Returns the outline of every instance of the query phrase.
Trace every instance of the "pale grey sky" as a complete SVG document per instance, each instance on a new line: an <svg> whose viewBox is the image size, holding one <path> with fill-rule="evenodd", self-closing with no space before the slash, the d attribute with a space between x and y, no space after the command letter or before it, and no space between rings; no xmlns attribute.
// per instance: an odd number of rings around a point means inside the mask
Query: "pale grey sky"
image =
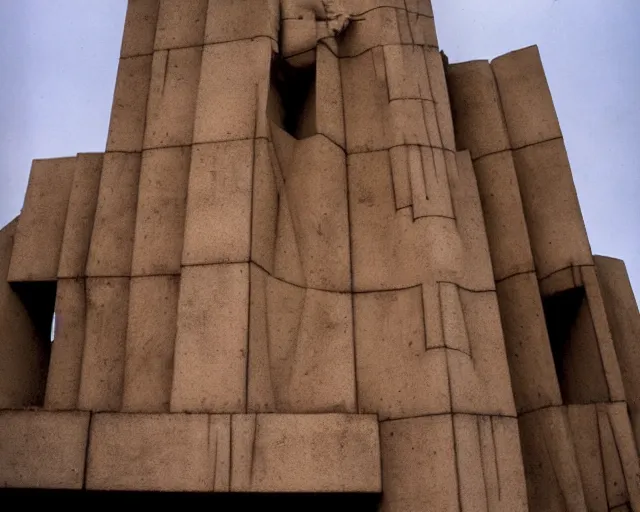
<svg viewBox="0 0 640 512"><path fill-rule="evenodd" d="M640 0L433 0L440 44L452 62L493 57L534 43L539 46L565 139L593 252L625 259L638 299L640 290ZM0 197L0 227L20 212L32 159L71 155L81 152L104 150L126 4L126 0L0 0Z"/></svg>

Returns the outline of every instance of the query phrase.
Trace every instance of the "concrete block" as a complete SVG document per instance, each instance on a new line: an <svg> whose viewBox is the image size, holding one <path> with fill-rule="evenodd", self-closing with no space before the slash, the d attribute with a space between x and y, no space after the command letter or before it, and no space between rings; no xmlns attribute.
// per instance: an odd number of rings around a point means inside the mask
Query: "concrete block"
<svg viewBox="0 0 640 512"><path fill-rule="evenodd" d="M324 45L318 45L316 49L316 80L315 84L316 96L315 112L316 124L316 132L325 136L344 149L345 143L344 106L340 70L340 60Z"/></svg>
<svg viewBox="0 0 640 512"><path fill-rule="evenodd" d="M7 282L7 277L15 233L18 223L17 218L0 230L0 341L0 408L20 408L42 404L49 357L49 339L42 339L24 304Z"/></svg>
<svg viewBox="0 0 640 512"><path fill-rule="evenodd" d="M450 65L447 70L447 81L450 97L455 129L455 136L458 148L469 150L473 159L510 149L509 137L502 111L498 90L489 61L479 60Z"/></svg>
<svg viewBox="0 0 640 512"><path fill-rule="evenodd" d="M301 288L273 278L257 267L252 265L251 274L251 297L248 390L248 411L255 412L314 413L319 412L356 412L355 371L351 295L344 293L337 293Z"/></svg>
<svg viewBox="0 0 640 512"><path fill-rule="evenodd" d="M491 443L493 446L496 480L487 482L489 510L504 510L505 512L513 510L527 511L527 492L524 466L521 452L520 439L517 419L504 417L489 417L478 417L482 450ZM491 461L488 457L483 459L484 474L491 474Z"/></svg>
<svg viewBox="0 0 640 512"><path fill-rule="evenodd" d="M277 42L280 25L280 5L278 0L220 0L213 2L209 2L205 38L205 44L230 42L245 39L250 39L263 36Z"/></svg>
<svg viewBox="0 0 640 512"><path fill-rule="evenodd" d="M382 475L384 492L381 510L387 512L414 510L432 510L456 512L460 510L454 441L453 420L449 414L381 422L380 427L380 437L382 464Z"/></svg>
<svg viewBox="0 0 640 512"><path fill-rule="evenodd" d="M431 47L438 48L438 42L434 20L433 16L429 16L423 15L416 11L409 10L407 14L412 42L417 45L427 46Z"/></svg>
<svg viewBox="0 0 640 512"><path fill-rule="evenodd" d="M555 511L574 510L578 511L587 510L580 474L565 407L551 407L519 416L520 437L527 484L529 510L544 510Z"/></svg>
<svg viewBox="0 0 640 512"><path fill-rule="evenodd" d="M296 234L289 200L285 188L283 169L290 165L295 143L293 137L272 124L273 143L268 146L273 166L273 172L278 190L278 198L276 220L276 230L273 261L274 276L290 283L296 284L302 287L306 287L306 277L302 265L299 245Z"/></svg>
<svg viewBox="0 0 640 512"><path fill-rule="evenodd" d="M427 69L427 73L429 77L433 101L437 104L440 103L449 107L449 95L442 56L437 48L425 47L424 53ZM453 150L456 148L449 148ZM449 110L449 116L451 115Z"/></svg>
<svg viewBox="0 0 640 512"><path fill-rule="evenodd" d="M519 442L517 419L498 417L457 414L453 416L457 466L460 491L461 510L465 512L470 511L528 511L525 477Z"/></svg>
<svg viewBox="0 0 640 512"><path fill-rule="evenodd" d="M399 44L412 41L402 41L399 25L399 13L403 11L398 11L394 8L380 7L363 13L359 17L359 21L350 25L348 29L344 32L342 40L340 44L340 57L354 57L360 55L373 48L388 45Z"/></svg>
<svg viewBox="0 0 640 512"><path fill-rule="evenodd" d="M95 414L91 423L87 467L86 488L90 490L129 491L160 491L203 492L213 490L214 470L217 459L216 444L210 444L210 421L208 415L166 414L159 415L145 414Z"/></svg>
<svg viewBox="0 0 640 512"><path fill-rule="evenodd" d="M171 411L207 412L224 413L246 411L246 363L247 357L249 306L249 264L221 264L217 265L185 267L182 273L178 315L178 324L175 351L174 373L171 400Z"/></svg>
<svg viewBox="0 0 640 512"><path fill-rule="evenodd" d="M620 460L628 494L628 501L632 509L636 509L640 507L640 471L637 454L637 446L634 441L633 433L626 409L626 404L619 402L618 403L598 405L598 414L599 420L603 420L602 413L606 410L609 423L611 427L615 442L616 453Z"/></svg>
<svg viewBox="0 0 640 512"><path fill-rule="evenodd" d="M251 233L252 181L255 145L254 140L223 142L195 146L192 153L187 199L184 242L182 257L182 265L205 264L248 261L250 256Z"/></svg>
<svg viewBox="0 0 640 512"><path fill-rule="evenodd" d="M438 124L438 121L436 111L436 104L430 100L425 100L422 102L423 106L423 113L429 141L429 145L435 148L439 148L443 147L442 138Z"/></svg>
<svg viewBox="0 0 640 512"><path fill-rule="evenodd" d="M57 290L55 312L55 327L54 342L51 346L51 353L45 399L45 409L62 409L71 410L76 409L79 391L85 339L86 301L85 279L59 279L57 285Z"/></svg>
<svg viewBox="0 0 640 512"><path fill-rule="evenodd" d="M447 412L450 408L450 402L446 355L444 348L427 349L428 336L425 326L422 292L420 286L405 290L359 293L354 296L354 312L357 374L358 384L358 400L360 411L366 413L377 413L381 419L414 416Z"/></svg>
<svg viewBox="0 0 640 512"><path fill-rule="evenodd" d="M609 508L606 493L600 436L596 405L571 405L567 406L569 424L570 426L586 502L588 510L607 512Z"/></svg>
<svg viewBox="0 0 640 512"><path fill-rule="evenodd" d="M166 274L176 274L180 272L182 254L191 151L189 146L145 151L142 156L139 185L131 273L135 275Z"/></svg>
<svg viewBox="0 0 640 512"><path fill-rule="evenodd" d="M585 309L590 316L597 341L601 364L603 369L610 401L625 401L624 386L620 368L614 345L596 272L595 267L591 266L580 267L580 274L586 293L586 305Z"/></svg>
<svg viewBox="0 0 640 512"><path fill-rule="evenodd" d="M347 140L347 153L374 151L388 148L387 136L388 130L388 93L384 61L384 54L382 49L375 49L355 57L340 60L340 69L342 78L345 124L345 129L349 136Z"/></svg>
<svg viewBox="0 0 640 512"><path fill-rule="evenodd" d="M451 199L453 204L453 209L464 248L464 274L459 284L467 289L476 290L488 290L495 287L491 256L482 207L473 165L468 152L460 152L455 154L456 168L457 172L448 170L451 168L447 166Z"/></svg>
<svg viewBox="0 0 640 512"><path fill-rule="evenodd" d="M515 167L537 273L540 279L558 270L573 265L592 265L591 251L574 184L565 147L562 139L557 139L514 151L513 155Z"/></svg>
<svg viewBox="0 0 640 512"><path fill-rule="evenodd" d="M602 470L605 482L607 504L611 506L620 506L630 501L630 491L634 491L637 497L638 475L636 452L632 449L635 445L623 404L622 415L612 415L609 403L596 406L600 447L602 455ZM615 420L622 420L623 424L618 423L618 429L614 429ZM620 429L622 425L628 427Z"/></svg>
<svg viewBox="0 0 640 512"><path fill-rule="evenodd" d="M346 192L347 188L347 177L345 156L343 151L324 137L317 135L297 142L290 167L282 169L287 197L305 279L308 286L325 290L338 291L351 291L348 200Z"/></svg>
<svg viewBox="0 0 640 512"><path fill-rule="evenodd" d="M34 160L32 167L22 210L14 237L13 247L7 279L11 281L49 281L56 280L68 206L75 168L75 158L59 158L46 160Z"/></svg>
<svg viewBox="0 0 640 512"><path fill-rule="evenodd" d="M561 404L562 400L544 317L544 314L535 276L531 273L517 275L497 283L497 292L514 397L518 412L535 410L542 407Z"/></svg>
<svg viewBox="0 0 640 512"><path fill-rule="evenodd" d="M514 162L510 151L486 156L475 161L474 166L485 222L496 282L519 273L534 271L533 257Z"/></svg>
<svg viewBox="0 0 640 512"><path fill-rule="evenodd" d="M398 99L390 102L388 107L389 121L390 125L388 128L388 147L391 147L403 144L425 146L429 146L429 141L423 113L421 100Z"/></svg>
<svg viewBox="0 0 640 512"><path fill-rule="evenodd" d="M200 78L202 54L202 47L194 47L155 52L153 58L144 139L144 149L171 146L187 145L192 143L198 86Z"/></svg>
<svg viewBox="0 0 640 512"><path fill-rule="evenodd" d="M391 163L387 152L374 152L364 154L350 155L348 160L353 278L355 291L370 291L406 288L433 281L457 282L462 272L463 258L462 242L454 217L431 216L415 219L413 209L405 208L397 211L393 191ZM434 202L438 204L450 204L448 186L440 189L445 197ZM446 181L446 170L441 170L443 177Z"/></svg>
<svg viewBox="0 0 640 512"><path fill-rule="evenodd" d="M498 87L504 114L511 142L513 148L518 148L548 140L561 137L560 128L537 46L532 46L503 55L492 61L491 65Z"/></svg>
<svg viewBox="0 0 640 512"><path fill-rule="evenodd" d="M124 373L123 396L123 410L134 412L168 412L172 385L175 337L176 337L179 284L179 276L133 277L130 287L129 308Z"/></svg>
<svg viewBox="0 0 640 512"><path fill-rule="evenodd" d="M306 67L312 65L316 59L316 46L318 42L318 35L317 22L314 16L292 19L283 19L281 24L282 56L294 67Z"/></svg>
<svg viewBox="0 0 640 512"><path fill-rule="evenodd" d="M154 46L156 50L173 49L199 46L203 44L207 12L208 0L160 0L160 5Z"/></svg>
<svg viewBox="0 0 640 512"><path fill-rule="evenodd" d="M640 337L640 315L624 262L613 258L595 256L594 260L597 272L597 276L620 369L626 397L630 411L632 425L635 433L636 445L640 447L640 373L636 371L640 366L640 346L637 342Z"/></svg>
<svg viewBox="0 0 640 512"><path fill-rule="evenodd" d="M0 487L55 489L82 489L83 483L89 414L78 412L4 411L0 411Z"/></svg>
<svg viewBox="0 0 640 512"><path fill-rule="evenodd" d="M268 141L260 139L255 142L255 157L253 177L251 236L251 260L255 262L270 273L274 272L277 226L280 219L279 210L284 207L281 203L272 159Z"/></svg>
<svg viewBox="0 0 640 512"><path fill-rule="evenodd" d="M373 415L316 414L310 415L261 414L257 415L232 415L232 457L231 492L380 492L380 449L377 419Z"/></svg>
<svg viewBox="0 0 640 512"><path fill-rule="evenodd" d="M432 100L432 98L423 50L421 47L409 45L388 45L383 47L384 62L388 81L389 95L389 100L404 99L417 99Z"/></svg>
<svg viewBox="0 0 640 512"><path fill-rule="evenodd" d="M260 128L257 123L258 99L261 89L268 90L272 53L272 40L268 38L258 38L254 40L244 40L205 46L202 57L202 67L197 104L194 133L194 142L201 143L253 138ZM225 72L219 73L222 68Z"/></svg>
<svg viewBox="0 0 640 512"><path fill-rule="evenodd" d="M119 411L122 404L122 398L129 297L129 278L88 278L86 284L87 301L86 306L86 333L83 357L78 405L78 409L97 411Z"/></svg>
<svg viewBox="0 0 640 512"><path fill-rule="evenodd" d="M125 20L124 31L121 50L121 57L124 58L142 55L147 55L153 53L154 40L158 18L158 11L162 0L129 0Z"/></svg>
<svg viewBox="0 0 640 512"><path fill-rule="evenodd" d="M72 278L84 276L98 199L99 188L103 164L103 154L77 154L73 181L68 204L66 219L58 269L58 278Z"/></svg>
<svg viewBox="0 0 640 512"><path fill-rule="evenodd" d="M130 276L134 237L141 157L139 153L109 153L105 154L97 206L88 257L86 272L87 276Z"/></svg>
<svg viewBox="0 0 640 512"><path fill-rule="evenodd" d="M455 323L466 339L467 348L463 347L447 351L447 359L453 412L470 412L514 416L516 412L514 404L504 339L500 323L500 316L495 292L473 292L461 289L456 291L454 285L449 285L455 292L460 310L458 315L452 314L450 306L445 302L443 294L444 284L440 284L442 316L445 329L445 344L451 346L447 338L447 322Z"/></svg>
<svg viewBox="0 0 640 512"><path fill-rule="evenodd" d="M120 60L117 75L106 148L108 152L120 151L125 152L142 151L147 107L152 67L152 55L142 56L125 58Z"/></svg>

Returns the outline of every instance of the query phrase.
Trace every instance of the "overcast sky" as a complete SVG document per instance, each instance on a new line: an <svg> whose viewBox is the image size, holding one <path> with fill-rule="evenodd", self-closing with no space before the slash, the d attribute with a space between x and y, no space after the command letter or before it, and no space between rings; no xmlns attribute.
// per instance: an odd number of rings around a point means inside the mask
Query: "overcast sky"
<svg viewBox="0 0 640 512"><path fill-rule="evenodd" d="M593 251L626 260L637 298L640 292L640 0L433 0L440 45L452 62L493 57L530 44L538 44L557 109ZM0 0L0 225L4 225L20 212L32 159L104 150L127 0Z"/></svg>

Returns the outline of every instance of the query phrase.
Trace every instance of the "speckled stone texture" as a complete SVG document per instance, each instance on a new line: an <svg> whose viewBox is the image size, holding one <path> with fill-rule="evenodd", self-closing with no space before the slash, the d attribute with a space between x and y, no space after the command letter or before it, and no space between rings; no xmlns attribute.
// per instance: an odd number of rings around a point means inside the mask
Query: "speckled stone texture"
<svg viewBox="0 0 640 512"><path fill-rule="evenodd" d="M536 46L489 60L449 65L439 50L430 0L129 0L106 153L34 162L22 214L0 234L0 487L103 491L363 494L378 495L378 511L518 512L640 510L637 444L640 417L639 314L622 262L591 255L559 124ZM56 317L53 344L47 330Z"/></svg>

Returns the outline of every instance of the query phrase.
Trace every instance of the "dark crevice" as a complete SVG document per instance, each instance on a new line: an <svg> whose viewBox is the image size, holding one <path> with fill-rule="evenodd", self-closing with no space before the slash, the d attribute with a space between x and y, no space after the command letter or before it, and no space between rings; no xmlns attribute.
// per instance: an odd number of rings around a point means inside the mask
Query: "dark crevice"
<svg viewBox="0 0 640 512"><path fill-rule="evenodd" d="M316 67L315 62L305 67L295 67L282 58L275 58L272 64L271 77L271 85L268 110L270 119L296 139L302 139L314 135L316 131L315 115L316 79Z"/></svg>
<svg viewBox="0 0 640 512"><path fill-rule="evenodd" d="M38 346L25 347L25 357L37 354L37 362L33 368L30 377L33 381L33 387L38 391L34 395L36 401L27 405L37 407L43 405L51 347L53 337L52 328L55 308L57 281L11 282L11 287L22 303L30 319L35 335L34 341Z"/></svg>
<svg viewBox="0 0 640 512"><path fill-rule="evenodd" d="M543 298L543 303L545 318L556 372L564 404L579 404L609 401L608 388L600 355L597 337L584 287L577 287Z"/></svg>

